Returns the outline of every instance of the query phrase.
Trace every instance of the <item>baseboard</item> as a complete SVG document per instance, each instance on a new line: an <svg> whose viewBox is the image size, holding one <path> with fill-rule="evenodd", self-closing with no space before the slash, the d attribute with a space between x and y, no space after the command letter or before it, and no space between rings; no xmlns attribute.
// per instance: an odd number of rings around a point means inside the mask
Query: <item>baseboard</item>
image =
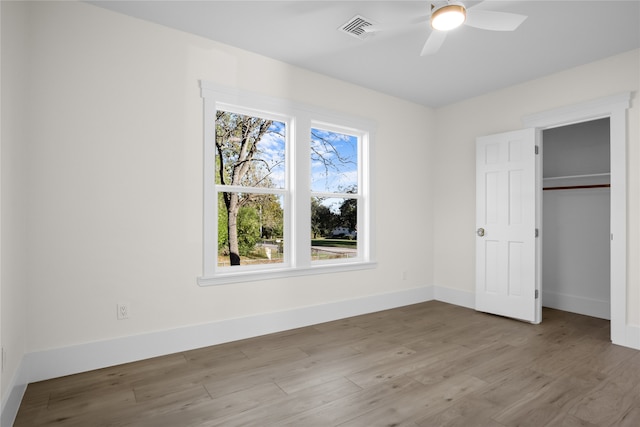
<svg viewBox="0 0 640 427"><path fill-rule="evenodd" d="M639 350L640 350L640 325L627 325L626 330L626 340L624 344L625 346Z"/></svg>
<svg viewBox="0 0 640 427"><path fill-rule="evenodd" d="M22 362L13 376L7 389L8 393L3 396L0 417L0 426L12 426L16 417L23 397L27 387L27 377L24 363Z"/></svg>
<svg viewBox="0 0 640 427"><path fill-rule="evenodd" d="M456 289L434 286L434 295L433 299L443 302L472 309L475 309L475 293Z"/></svg>
<svg viewBox="0 0 640 427"><path fill-rule="evenodd" d="M610 320L610 301L598 300L576 296L546 291L543 288L542 295L542 306L570 312Z"/></svg>
<svg viewBox="0 0 640 427"><path fill-rule="evenodd" d="M29 374L28 382L34 382L130 362L258 336L373 312L424 302L433 299L433 287L428 286L360 298L277 312L204 324L125 337L30 353L25 356L24 363Z"/></svg>

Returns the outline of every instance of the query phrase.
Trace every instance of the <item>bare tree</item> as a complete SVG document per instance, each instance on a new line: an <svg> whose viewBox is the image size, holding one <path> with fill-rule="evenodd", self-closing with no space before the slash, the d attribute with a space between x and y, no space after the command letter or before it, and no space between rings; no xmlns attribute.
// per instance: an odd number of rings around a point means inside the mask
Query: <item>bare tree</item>
<svg viewBox="0 0 640 427"><path fill-rule="evenodd" d="M221 111L216 112L216 142L218 177L219 183L223 185L243 185L260 186L268 178L268 174L257 173L256 163L261 163L269 170L272 166L256 156L259 152L258 145L266 133L270 131L273 121L259 118ZM241 205L247 202L246 198L242 199L238 192L224 192L223 197L225 206L227 210L227 219L230 265L240 265L240 255L238 237L238 215Z"/></svg>

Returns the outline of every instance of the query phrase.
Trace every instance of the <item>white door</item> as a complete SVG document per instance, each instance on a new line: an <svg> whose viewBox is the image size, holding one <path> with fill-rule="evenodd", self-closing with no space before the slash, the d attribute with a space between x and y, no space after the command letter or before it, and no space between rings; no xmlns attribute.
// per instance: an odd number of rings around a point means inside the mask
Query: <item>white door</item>
<svg viewBox="0 0 640 427"><path fill-rule="evenodd" d="M541 305L537 299L536 196L536 133L534 128L476 138L476 169L476 310L538 323L541 319Z"/></svg>

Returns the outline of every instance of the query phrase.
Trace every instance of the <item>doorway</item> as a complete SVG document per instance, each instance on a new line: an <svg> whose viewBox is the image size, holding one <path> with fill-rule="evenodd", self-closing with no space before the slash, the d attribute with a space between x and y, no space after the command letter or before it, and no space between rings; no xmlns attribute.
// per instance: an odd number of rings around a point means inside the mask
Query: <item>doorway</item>
<svg viewBox="0 0 640 427"><path fill-rule="evenodd" d="M542 217L542 306L610 320L611 297L610 274L611 265L610 196L610 118L606 117L599 119L543 130L542 135L543 206Z"/></svg>
<svg viewBox="0 0 640 427"><path fill-rule="evenodd" d="M530 115L523 118L523 125L527 128L534 128L538 131L540 140L544 130L597 119L608 118L610 129L610 240L610 300L611 339L614 344L633 347L634 342L633 329L627 325L627 193L626 178L627 110L630 106L631 92L624 92L619 94L574 105L559 108ZM542 288L542 266L540 262L536 273L537 289ZM538 162L540 174L538 197L542 197L542 179L541 162ZM540 206L536 212L537 224L542 225L542 210ZM538 259L542 259L542 245L538 245L537 252Z"/></svg>

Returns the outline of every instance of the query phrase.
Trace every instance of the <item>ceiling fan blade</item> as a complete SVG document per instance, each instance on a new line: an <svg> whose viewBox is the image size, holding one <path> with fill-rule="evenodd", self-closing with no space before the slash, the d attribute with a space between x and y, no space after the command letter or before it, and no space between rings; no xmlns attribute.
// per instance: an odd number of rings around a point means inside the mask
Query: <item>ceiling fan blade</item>
<svg viewBox="0 0 640 427"><path fill-rule="evenodd" d="M471 9L467 11L466 20L464 24L473 27L487 30L500 31L514 31L528 16L518 14L503 12L490 11L475 9Z"/></svg>
<svg viewBox="0 0 640 427"><path fill-rule="evenodd" d="M430 35L426 41L420 54L420 56L424 56L434 54L439 50L443 43L446 37L447 33L448 32L442 31L433 30Z"/></svg>

